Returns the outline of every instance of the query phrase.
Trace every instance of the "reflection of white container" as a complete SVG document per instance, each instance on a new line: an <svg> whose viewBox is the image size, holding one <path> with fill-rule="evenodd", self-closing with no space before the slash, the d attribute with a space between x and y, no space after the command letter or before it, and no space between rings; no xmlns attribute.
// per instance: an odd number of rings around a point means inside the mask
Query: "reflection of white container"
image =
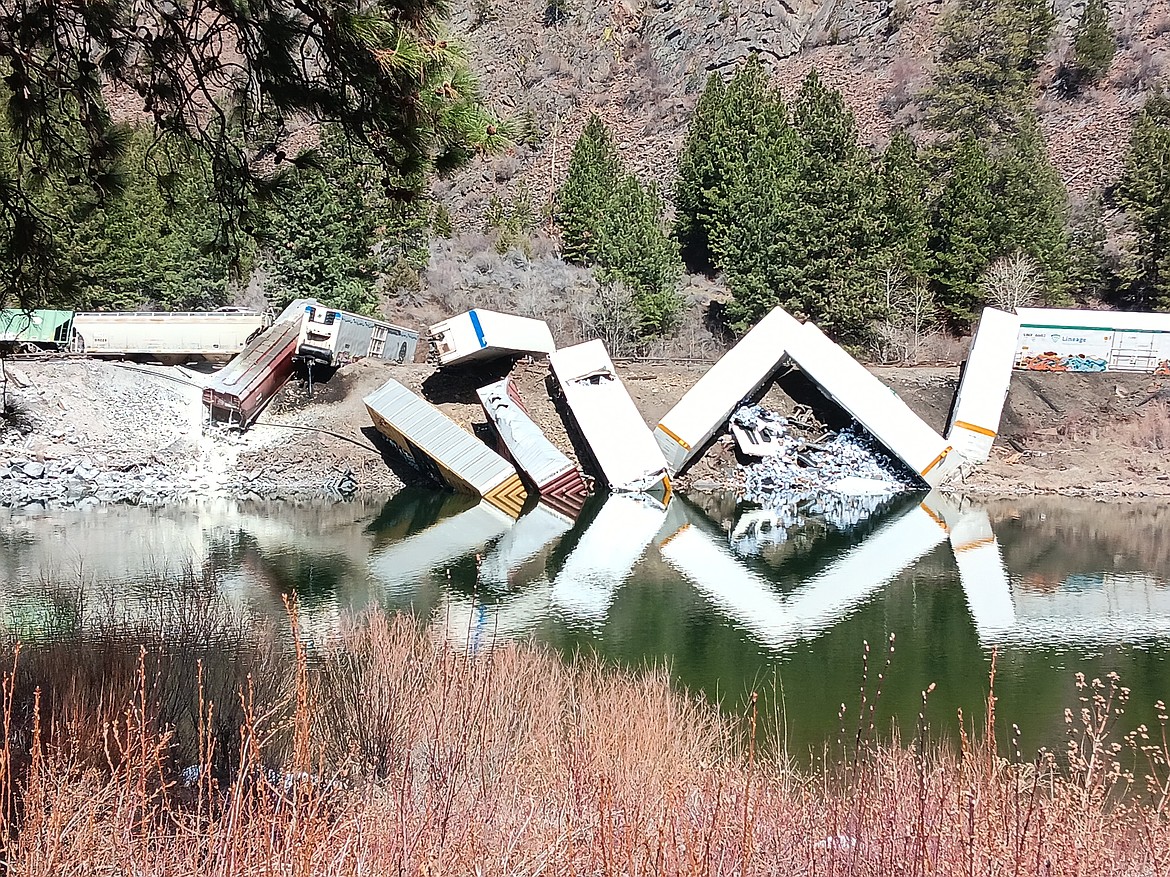
<svg viewBox="0 0 1170 877"><path fill-rule="evenodd" d="M618 375L602 341L594 340L559 350L550 356L550 364L574 419L609 487L618 491L644 491L668 484L666 459Z"/></svg>
<svg viewBox="0 0 1170 877"><path fill-rule="evenodd" d="M484 559L480 568L480 577L484 584L500 588L514 587L519 583L513 579L521 568L571 529L574 521L542 502L522 516Z"/></svg>
<svg viewBox="0 0 1170 877"><path fill-rule="evenodd" d="M421 531L377 550L369 559L370 574L392 595L400 595L434 571L448 567L461 558L484 549L488 544L508 531L514 523L514 519L487 502L480 502L476 506L441 520Z"/></svg>
<svg viewBox="0 0 1170 877"><path fill-rule="evenodd" d="M1123 371L1170 374L1170 314L1064 309L1018 308L1021 326L1014 358L1016 368L1037 371L1078 372Z"/></svg>
<svg viewBox="0 0 1170 877"><path fill-rule="evenodd" d="M783 344L784 329L794 320L780 308L770 312L700 378L661 420L656 429L654 435L666 458L672 475L682 470L726 422L738 405L757 391L782 363L786 356Z"/></svg>
<svg viewBox="0 0 1170 877"><path fill-rule="evenodd" d="M557 348L546 323L541 320L500 313L483 309L474 309L451 317L429 327L430 345L440 364L444 366L475 361L482 361L509 355L522 354L549 355Z"/></svg>
<svg viewBox="0 0 1170 877"><path fill-rule="evenodd" d="M1011 378L1013 360L1021 323L1019 316L991 308L984 308L957 391L947 438L966 459L974 464L988 460L998 429Z"/></svg>
<svg viewBox="0 0 1170 877"><path fill-rule="evenodd" d="M581 536L553 582L552 601L567 616L593 624L603 623L616 592L661 527L667 515L667 508L648 495L624 493L608 495L596 516Z"/></svg>

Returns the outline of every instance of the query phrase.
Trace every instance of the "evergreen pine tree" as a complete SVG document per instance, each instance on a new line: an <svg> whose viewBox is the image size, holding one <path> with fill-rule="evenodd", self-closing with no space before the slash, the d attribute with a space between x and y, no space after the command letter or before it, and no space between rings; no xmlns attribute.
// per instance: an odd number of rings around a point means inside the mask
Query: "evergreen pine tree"
<svg viewBox="0 0 1170 877"><path fill-rule="evenodd" d="M736 233L737 220L728 207L731 197L742 176L749 171L750 157L758 142L787 137L787 112L776 90L769 85L767 75L757 55L752 55L740 65L730 82L725 85L717 73L711 76L700 98L680 155L675 193L677 215L676 232L688 261L696 269L718 268L717 254L726 236Z"/></svg>
<svg viewBox="0 0 1170 877"><path fill-rule="evenodd" d="M1071 64L1066 74L1072 77L1072 91L1084 83L1092 83L1100 79L1108 69L1116 49L1116 37L1109 23L1108 10L1105 0L1088 0L1077 22L1074 35Z"/></svg>
<svg viewBox="0 0 1170 877"><path fill-rule="evenodd" d="M641 316L640 333L650 336L667 334L676 326L682 304L677 288L682 269L677 243L665 232L663 220L663 205L655 190L644 188L632 174L626 174L606 201L597 229L596 261L605 282L620 281L632 290L634 304Z"/></svg>
<svg viewBox="0 0 1170 877"><path fill-rule="evenodd" d="M583 265L591 265L597 263L598 227L606 210L606 202L614 193L622 177L622 163L607 127L597 115L592 115L574 146L566 180L555 196L554 219L561 231L563 256L567 261Z"/></svg>
<svg viewBox="0 0 1170 877"><path fill-rule="evenodd" d="M993 233L998 205L992 191L993 169L985 147L973 135L960 136L953 146L951 172L936 202L932 218L931 250L933 258L932 274L937 290L937 300L953 326L965 327L974 317L982 296L978 280L995 255Z"/></svg>
<svg viewBox="0 0 1170 877"><path fill-rule="evenodd" d="M1032 104L1030 89L1038 65L1046 50L1055 22L1048 0L961 0L943 23L943 43L933 84L928 93L929 121L936 129L959 136L973 132L978 138L1014 132L1021 113L1028 113Z"/></svg>
<svg viewBox="0 0 1170 877"><path fill-rule="evenodd" d="M1135 259L1136 271L1130 283L1129 299L1137 306L1170 309L1170 98L1160 93L1149 98L1132 131L1123 174L1117 190L1118 201L1125 209L1129 220L1136 233Z"/></svg>
<svg viewBox="0 0 1170 877"><path fill-rule="evenodd" d="M719 240L716 254L735 297L727 313L743 329L778 304L815 320L822 328L847 340L861 340L880 308L877 295L878 241L876 182L870 158L858 142L856 124L838 91L825 87L814 70L804 81L793 107L792 127L783 129L785 135L759 141L730 198L728 216L736 226Z"/></svg>
<svg viewBox="0 0 1170 877"><path fill-rule="evenodd" d="M929 274L930 205L928 198L929 179L914 142L906 132L900 129L894 132L881 160L880 219L884 266L903 277L909 283L925 281Z"/></svg>

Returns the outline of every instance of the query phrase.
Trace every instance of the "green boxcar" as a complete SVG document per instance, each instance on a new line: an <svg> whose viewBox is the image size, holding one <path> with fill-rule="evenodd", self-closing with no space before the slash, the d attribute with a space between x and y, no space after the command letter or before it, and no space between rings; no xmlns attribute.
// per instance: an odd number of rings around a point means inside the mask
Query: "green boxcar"
<svg viewBox="0 0 1170 877"><path fill-rule="evenodd" d="M0 311L0 345L15 347L27 346L45 349L64 349L70 346L73 333L72 328L74 312L70 310L37 310L5 309Z"/></svg>

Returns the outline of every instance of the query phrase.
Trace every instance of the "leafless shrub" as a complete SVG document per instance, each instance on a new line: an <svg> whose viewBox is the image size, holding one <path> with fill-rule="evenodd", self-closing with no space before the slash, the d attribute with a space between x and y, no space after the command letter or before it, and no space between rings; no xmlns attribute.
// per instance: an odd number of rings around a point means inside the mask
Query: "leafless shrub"
<svg viewBox="0 0 1170 877"><path fill-rule="evenodd" d="M681 313L678 327L670 336L655 339L642 349L642 354L649 357L676 358L714 361L726 350L725 345L712 333L706 318L706 307L700 303L692 302Z"/></svg>
<svg viewBox="0 0 1170 877"><path fill-rule="evenodd" d="M895 117L906 108L915 102L928 81L928 77L921 62L909 57L897 57L890 66L890 88L879 104L889 117Z"/></svg>
<svg viewBox="0 0 1170 877"><path fill-rule="evenodd" d="M500 157L493 163L492 168L493 177L497 183L504 183L512 179L522 168L523 164L518 157L513 154L507 154Z"/></svg>
<svg viewBox="0 0 1170 877"><path fill-rule="evenodd" d="M623 283L615 281L600 285L593 296L577 303L580 335L587 338L600 338L613 356L629 356L635 352L640 318L634 299L633 291Z"/></svg>
<svg viewBox="0 0 1170 877"><path fill-rule="evenodd" d="M872 350L880 362L911 364L918 362L923 342L938 326L937 304L930 288L922 282L910 282L903 272L889 267L882 278L886 318L876 326L876 338Z"/></svg>
<svg viewBox="0 0 1170 877"><path fill-rule="evenodd" d="M1039 267L1033 258L1020 250L1011 255L998 258L988 266L980 282L986 300L995 307L1014 312L1016 308L1029 306L1035 302L1042 288Z"/></svg>
<svg viewBox="0 0 1170 877"><path fill-rule="evenodd" d="M1170 33L1170 15L1163 13L1156 18L1151 22L1150 31L1151 37L1156 38L1163 36Z"/></svg>
<svg viewBox="0 0 1170 877"><path fill-rule="evenodd" d="M1120 437L1123 444L1130 447L1163 451L1170 450L1170 403L1160 402L1151 402L1144 406L1141 413L1120 428Z"/></svg>
<svg viewBox="0 0 1170 877"><path fill-rule="evenodd" d="M1110 81L1116 88L1133 91L1139 91L1150 85L1157 77L1160 67L1157 57L1147 43L1135 42L1128 52L1115 56Z"/></svg>

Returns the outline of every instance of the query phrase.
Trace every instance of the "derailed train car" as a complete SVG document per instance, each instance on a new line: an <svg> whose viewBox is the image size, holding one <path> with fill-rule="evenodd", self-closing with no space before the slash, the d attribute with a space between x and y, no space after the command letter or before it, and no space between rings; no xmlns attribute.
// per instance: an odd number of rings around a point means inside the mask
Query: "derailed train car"
<svg viewBox="0 0 1170 877"><path fill-rule="evenodd" d="M309 302L305 306L296 348L296 356L308 361L335 368L359 359L371 358L400 364L413 361L420 336L418 332L372 318L324 306L316 302Z"/></svg>

